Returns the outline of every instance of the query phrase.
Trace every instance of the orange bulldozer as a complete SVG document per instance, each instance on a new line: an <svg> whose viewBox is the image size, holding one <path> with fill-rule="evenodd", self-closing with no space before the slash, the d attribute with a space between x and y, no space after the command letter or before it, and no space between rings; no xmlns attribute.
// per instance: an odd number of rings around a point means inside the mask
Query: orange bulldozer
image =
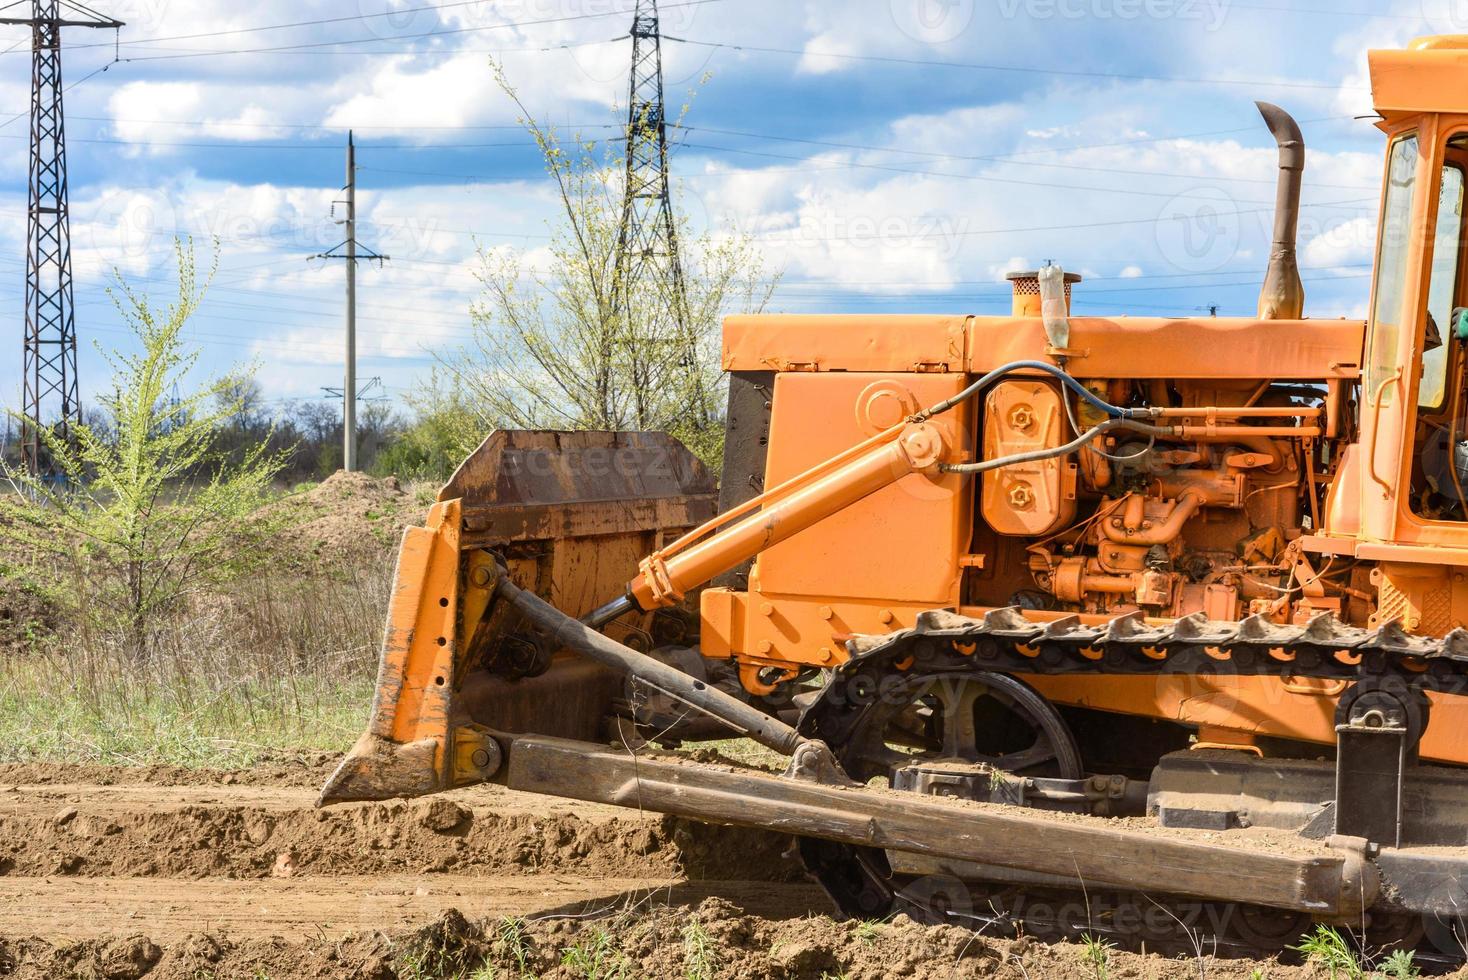
<svg viewBox="0 0 1468 980"><path fill-rule="evenodd" d="M323 803L420 795L479 782L786 833L840 914L870 919L898 913L981 928L1013 923L1026 896L1079 893L1207 910L1218 949L1275 953L1321 922L1348 925L1366 943L1461 962L1468 889L1468 307L1463 211L1468 149L1468 37L1434 37L1369 55L1374 100L1387 148L1369 320L1308 320L1294 246L1305 152L1299 128L1282 109L1260 104L1281 160L1272 252L1255 318L1082 317L1069 314L1079 278L1054 267L1016 276L1011 316L738 316L725 321L722 352L730 380L725 461L719 482L673 438L655 433L496 431L461 467L402 545L370 725L323 791ZM785 757L784 770L697 763L673 750L686 742L746 737ZM1188 930L1181 916L1082 923L1089 932L1162 949Z"/></svg>

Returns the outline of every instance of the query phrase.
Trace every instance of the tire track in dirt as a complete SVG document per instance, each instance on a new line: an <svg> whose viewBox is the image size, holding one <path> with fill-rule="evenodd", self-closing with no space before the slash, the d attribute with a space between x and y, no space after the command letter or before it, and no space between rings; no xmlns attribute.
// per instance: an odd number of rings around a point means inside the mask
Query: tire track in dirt
<svg viewBox="0 0 1468 980"><path fill-rule="evenodd" d="M630 878L591 878L562 874L447 876L414 875L316 877L255 881L203 880L184 883L169 878L0 878L0 935L31 936L54 942L140 933L161 939L192 933L224 934L239 939L281 937L296 940L419 928L454 908L470 919L495 921L507 916L537 919L552 917L589 918L638 911L662 905L694 906L714 896L757 911L764 918L795 918L806 914L823 899L815 886L741 882L695 882Z"/></svg>

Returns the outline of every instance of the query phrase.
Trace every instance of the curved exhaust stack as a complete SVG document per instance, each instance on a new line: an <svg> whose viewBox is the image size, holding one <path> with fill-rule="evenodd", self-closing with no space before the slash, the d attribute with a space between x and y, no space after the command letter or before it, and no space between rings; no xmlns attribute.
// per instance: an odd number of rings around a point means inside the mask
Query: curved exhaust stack
<svg viewBox="0 0 1468 980"><path fill-rule="evenodd" d="M1303 137L1296 121L1283 108L1264 102L1255 102L1279 147L1279 171L1273 240L1269 263L1259 299L1258 314L1259 319L1298 319L1303 315L1304 292L1296 257L1296 246L1300 196L1305 158Z"/></svg>

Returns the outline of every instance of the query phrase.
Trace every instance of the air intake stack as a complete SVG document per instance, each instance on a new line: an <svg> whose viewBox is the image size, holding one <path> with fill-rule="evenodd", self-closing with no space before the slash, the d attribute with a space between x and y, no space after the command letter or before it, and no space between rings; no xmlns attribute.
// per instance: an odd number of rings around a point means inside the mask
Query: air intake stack
<svg viewBox="0 0 1468 980"><path fill-rule="evenodd" d="M1018 271L1006 274L1006 278L1012 285L1012 317L1041 317L1041 292L1038 271ZM1072 286L1082 281L1082 276L1076 273L1066 272L1063 277L1064 281L1066 306L1069 313Z"/></svg>

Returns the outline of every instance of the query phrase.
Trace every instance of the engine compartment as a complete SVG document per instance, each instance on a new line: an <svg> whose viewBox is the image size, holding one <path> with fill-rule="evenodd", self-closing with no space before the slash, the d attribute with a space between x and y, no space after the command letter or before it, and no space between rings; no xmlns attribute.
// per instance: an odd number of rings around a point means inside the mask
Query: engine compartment
<svg viewBox="0 0 1468 980"><path fill-rule="evenodd" d="M1252 416L1222 435L1202 433L1190 439L1158 440L1128 434L1101 436L1075 457L985 473L976 538L1012 536L1023 538L1024 565L1032 581L1003 595L1015 577L996 574L993 587L974 587L965 598L975 603L1112 616L1138 611L1150 616L1177 618L1200 612L1217 621L1253 615L1297 623L1326 610L1349 622L1365 622L1371 613L1371 595L1353 561L1320 561L1300 548L1298 539L1318 528L1323 492L1333 474L1332 442L1311 436L1248 434L1250 426L1269 433L1289 427L1300 410L1328 411L1327 387L1304 384L1123 380L1088 380L1087 386L1117 404L1133 407L1281 409L1280 416ZM1087 407L1062 405L1063 395L1044 382L1008 381L997 384L985 403L981 453L990 456L1012 450L1027 432L1038 432L1040 416L1060 405L1076 427L1094 424ZM1035 442L1054 445L1059 433L1043 433Z"/></svg>

